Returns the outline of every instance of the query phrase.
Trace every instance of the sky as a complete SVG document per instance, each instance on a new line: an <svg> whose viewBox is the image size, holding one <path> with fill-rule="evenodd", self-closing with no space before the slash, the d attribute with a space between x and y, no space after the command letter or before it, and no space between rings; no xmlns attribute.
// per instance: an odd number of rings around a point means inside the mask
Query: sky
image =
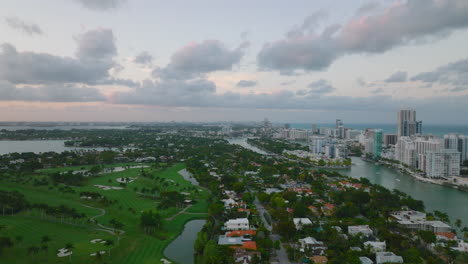
<svg viewBox="0 0 468 264"><path fill-rule="evenodd" d="M130 121L134 122L171 121L253 121L268 118L275 122L331 122L338 117L348 123L395 123L397 111L402 108L416 109L419 119L432 124L468 124L468 0L356 0L352 1L324 0L283 0L230 1L208 0L189 1L137 0L3 0L0 4L0 121Z"/></svg>

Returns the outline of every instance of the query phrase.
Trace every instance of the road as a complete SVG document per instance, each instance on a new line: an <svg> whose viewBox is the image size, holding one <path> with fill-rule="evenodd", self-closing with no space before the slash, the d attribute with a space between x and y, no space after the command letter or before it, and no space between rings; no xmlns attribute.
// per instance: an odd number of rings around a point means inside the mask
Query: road
<svg viewBox="0 0 468 264"><path fill-rule="evenodd" d="M263 206L260 202L256 196L254 202L254 203L265 226L271 233L270 238L274 241L280 240L280 236L272 233L272 227L265 218L265 214L267 215L269 219L272 219L268 212ZM281 242L280 244L280 249L275 251L278 257L278 259L280 264L291 264L291 263L288 258L287 253L282 244Z"/></svg>

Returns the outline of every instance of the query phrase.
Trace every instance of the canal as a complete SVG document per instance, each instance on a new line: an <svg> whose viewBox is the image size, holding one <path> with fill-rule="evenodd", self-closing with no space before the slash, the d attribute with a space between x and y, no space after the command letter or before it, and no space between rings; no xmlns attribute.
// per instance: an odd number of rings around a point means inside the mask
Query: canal
<svg viewBox="0 0 468 264"><path fill-rule="evenodd" d="M371 182L385 187L391 190L396 189L410 195L414 198L424 202L427 211L431 211L436 210L447 213L453 223L456 219L460 219L466 225L468 225L468 193L451 188L443 186L419 181L409 175L401 173L399 171L362 160L357 157L352 157L353 165L351 169L339 171L342 174L354 178L367 178Z"/></svg>
<svg viewBox="0 0 468 264"><path fill-rule="evenodd" d="M190 264L194 263L194 243L197 237L198 232L202 229L204 224L205 224L206 220L192 220L186 224L182 233L164 250L164 255L170 259L180 264Z"/></svg>
<svg viewBox="0 0 468 264"><path fill-rule="evenodd" d="M443 186L419 181L409 175L403 174L396 170L365 161L357 157L352 157L353 166L349 169L343 170L339 170L341 174L354 178L367 178L371 182L385 187L391 190L396 189L410 195L415 199L421 200L425 203L426 211L432 211L436 210L447 213L453 223L457 219L462 220L463 224L468 226L468 193L451 188ZM228 141L232 144L237 144L257 152L261 154L265 154L265 152L247 143L245 139L234 139Z"/></svg>

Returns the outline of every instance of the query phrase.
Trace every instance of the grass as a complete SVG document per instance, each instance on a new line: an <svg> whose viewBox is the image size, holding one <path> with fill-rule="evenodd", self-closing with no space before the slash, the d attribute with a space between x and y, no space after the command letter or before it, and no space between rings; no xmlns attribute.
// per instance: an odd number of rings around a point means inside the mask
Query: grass
<svg viewBox="0 0 468 264"><path fill-rule="evenodd" d="M5 230L0 231L0 235L5 235L11 238L21 236L25 239L20 243L15 242L15 247L4 250L1 263L64 263L68 262L68 257L60 258L56 256L57 250L64 247L65 243L72 242L74 247L71 263L89 263L98 262L95 256L90 258L89 254L101 250L107 250L106 246L99 244L91 244L90 240L98 238L112 238L116 244L112 250L112 256L103 256L102 260L108 263L160 263L165 248L181 233L186 222L206 217L208 192L200 187L193 188L190 182L184 180L178 171L185 168L185 164L177 164L167 169L144 169L152 174L165 180L167 184L163 190L176 190L190 193L189 197L197 202L186 212L195 214L181 214L166 222L162 232L158 233L157 237L144 234L139 227L139 220L140 212L146 210L158 211L164 219L177 214L181 209L171 208L160 210L156 209L157 201L143 197L134 191L134 187L139 191L143 188L151 188L157 185L154 180L140 176L140 169L133 169L101 175L95 178L90 178L86 186L78 187L73 187L76 193L60 193L57 188L50 189L46 186L36 186L0 181L0 190L17 190L24 194L28 200L37 203L44 203L56 206L62 204L72 207L85 214L87 218L100 214L99 210L82 206L83 203L95 207L102 207L90 201L81 199L78 194L83 191L89 191L98 192L117 203L105 208L107 214L96 219L100 223L107 226L109 221L114 218L123 223L125 232L121 238L120 245L117 247L117 238L105 232L93 230L93 226L81 227L46 221L25 212L11 216L0 216L0 223L6 226ZM41 252L35 256L27 255L28 246L40 246L40 238L47 234L51 239L48 252ZM126 188L121 190L100 190L95 184L114 186L120 186L116 179L122 177L139 177L136 181L127 184ZM81 166L77 167L58 168L64 171L73 170L82 170ZM55 169L40 172L53 172ZM131 212L129 208L133 209L137 213Z"/></svg>

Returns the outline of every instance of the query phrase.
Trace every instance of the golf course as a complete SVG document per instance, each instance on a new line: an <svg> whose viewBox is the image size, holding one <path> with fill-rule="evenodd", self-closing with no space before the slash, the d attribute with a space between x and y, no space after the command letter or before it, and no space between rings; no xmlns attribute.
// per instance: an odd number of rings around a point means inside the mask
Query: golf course
<svg viewBox="0 0 468 264"><path fill-rule="evenodd" d="M31 206L17 212L11 212L7 209L0 207L0 236L4 235L12 239L13 245L2 250L2 263L161 263L176 263L163 255L164 250L183 230L185 223L194 219L202 219L207 217L208 191L185 180L179 172L186 167L182 162L168 166L164 164L148 164L129 163L125 164L106 164L95 171L89 166L67 167L39 170L29 174L19 174L4 176L0 181L0 192L19 192ZM158 219L157 224L144 226L144 214ZM63 178L79 175L79 184L71 184ZM44 180L50 178L60 181L52 183ZM70 217L55 212L67 212Z"/></svg>

